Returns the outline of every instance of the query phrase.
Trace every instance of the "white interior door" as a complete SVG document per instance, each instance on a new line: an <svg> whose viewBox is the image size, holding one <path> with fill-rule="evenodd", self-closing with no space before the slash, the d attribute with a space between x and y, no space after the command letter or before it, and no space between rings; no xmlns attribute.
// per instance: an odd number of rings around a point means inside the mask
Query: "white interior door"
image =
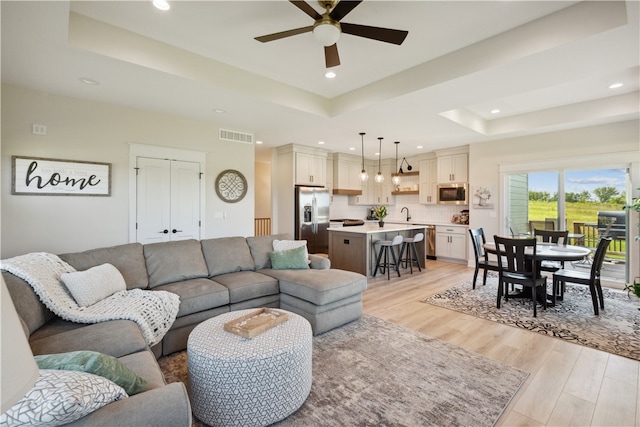
<svg viewBox="0 0 640 427"><path fill-rule="evenodd" d="M137 173L136 182L136 241L144 244L167 241L200 238L200 163L152 158L138 157L136 164Z"/></svg>

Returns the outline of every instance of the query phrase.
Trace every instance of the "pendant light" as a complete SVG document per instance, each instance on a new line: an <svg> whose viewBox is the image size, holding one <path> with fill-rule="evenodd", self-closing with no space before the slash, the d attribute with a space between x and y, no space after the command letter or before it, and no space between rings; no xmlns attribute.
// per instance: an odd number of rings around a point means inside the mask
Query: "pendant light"
<svg viewBox="0 0 640 427"><path fill-rule="evenodd" d="M383 137L378 137L379 141L379 149L378 168L378 172L375 177L375 182L377 183L381 183L384 181L384 177L381 172L381 159L382 155L381 150L381 144Z"/></svg>
<svg viewBox="0 0 640 427"><path fill-rule="evenodd" d="M364 167L364 146L363 137L366 133L362 132L358 134L361 136L361 143L362 165L362 169L360 175L360 180L363 182L367 181L369 176L368 175Z"/></svg>
<svg viewBox="0 0 640 427"><path fill-rule="evenodd" d="M393 174L392 181L395 186L399 185L401 181L400 175L397 173L398 169L397 158L398 160L398 146L400 142L399 141L395 141L394 143L396 147L395 158L395 166L394 171L397 171Z"/></svg>

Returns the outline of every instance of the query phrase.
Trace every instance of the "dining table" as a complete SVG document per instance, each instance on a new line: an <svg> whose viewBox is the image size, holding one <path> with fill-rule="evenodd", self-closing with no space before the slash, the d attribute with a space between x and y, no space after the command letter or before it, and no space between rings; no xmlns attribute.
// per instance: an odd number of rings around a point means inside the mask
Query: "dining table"
<svg viewBox="0 0 640 427"><path fill-rule="evenodd" d="M536 247L536 262L539 267L542 261L581 261L591 253L591 249L583 246L556 244L557 243L537 242ZM495 242L486 242L483 246L486 252L496 255L497 253ZM560 297L552 295L547 295L547 305L553 306L556 299L561 299ZM523 293L516 295L509 294L509 298L514 297L524 297L531 296L526 291L531 289L525 288ZM525 255L533 256L533 250L526 250ZM537 272L541 270L538 267Z"/></svg>

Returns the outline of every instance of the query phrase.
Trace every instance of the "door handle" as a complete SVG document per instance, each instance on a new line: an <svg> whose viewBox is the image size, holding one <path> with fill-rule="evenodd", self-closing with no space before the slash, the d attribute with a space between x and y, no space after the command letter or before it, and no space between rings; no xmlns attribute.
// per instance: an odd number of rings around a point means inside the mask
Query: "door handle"
<svg viewBox="0 0 640 427"><path fill-rule="evenodd" d="M173 234L174 232L174 234L178 232L182 232L182 230L173 229L172 232Z"/></svg>
<svg viewBox="0 0 640 427"><path fill-rule="evenodd" d="M158 232L161 234L167 234L169 233L168 229L163 229L165 230Z"/></svg>

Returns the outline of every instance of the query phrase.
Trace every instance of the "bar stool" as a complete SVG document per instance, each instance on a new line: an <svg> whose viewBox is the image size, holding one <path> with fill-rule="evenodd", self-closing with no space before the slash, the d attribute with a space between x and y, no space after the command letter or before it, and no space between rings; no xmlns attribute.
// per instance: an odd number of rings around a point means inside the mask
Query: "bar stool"
<svg viewBox="0 0 640 427"><path fill-rule="evenodd" d="M399 270L400 262L396 255L394 248L401 245L403 238L401 235L397 235L391 240L379 240L374 243L380 246L373 275L375 277L379 268L383 275L386 267L388 279L390 279L390 271L392 264L399 277L401 276ZM389 263L389 250L391 254L394 263ZM384 254L384 261L382 259Z"/></svg>
<svg viewBox="0 0 640 427"><path fill-rule="evenodd" d="M420 272L421 268L418 256L417 248L415 244L423 240L424 238L424 233L418 233L411 238L404 238L402 244L400 254L400 258L401 262L404 262L404 268L407 268L407 264L409 264L411 274L413 274L412 268L413 262L416 262ZM402 258L403 254L405 254L405 258L403 261Z"/></svg>

